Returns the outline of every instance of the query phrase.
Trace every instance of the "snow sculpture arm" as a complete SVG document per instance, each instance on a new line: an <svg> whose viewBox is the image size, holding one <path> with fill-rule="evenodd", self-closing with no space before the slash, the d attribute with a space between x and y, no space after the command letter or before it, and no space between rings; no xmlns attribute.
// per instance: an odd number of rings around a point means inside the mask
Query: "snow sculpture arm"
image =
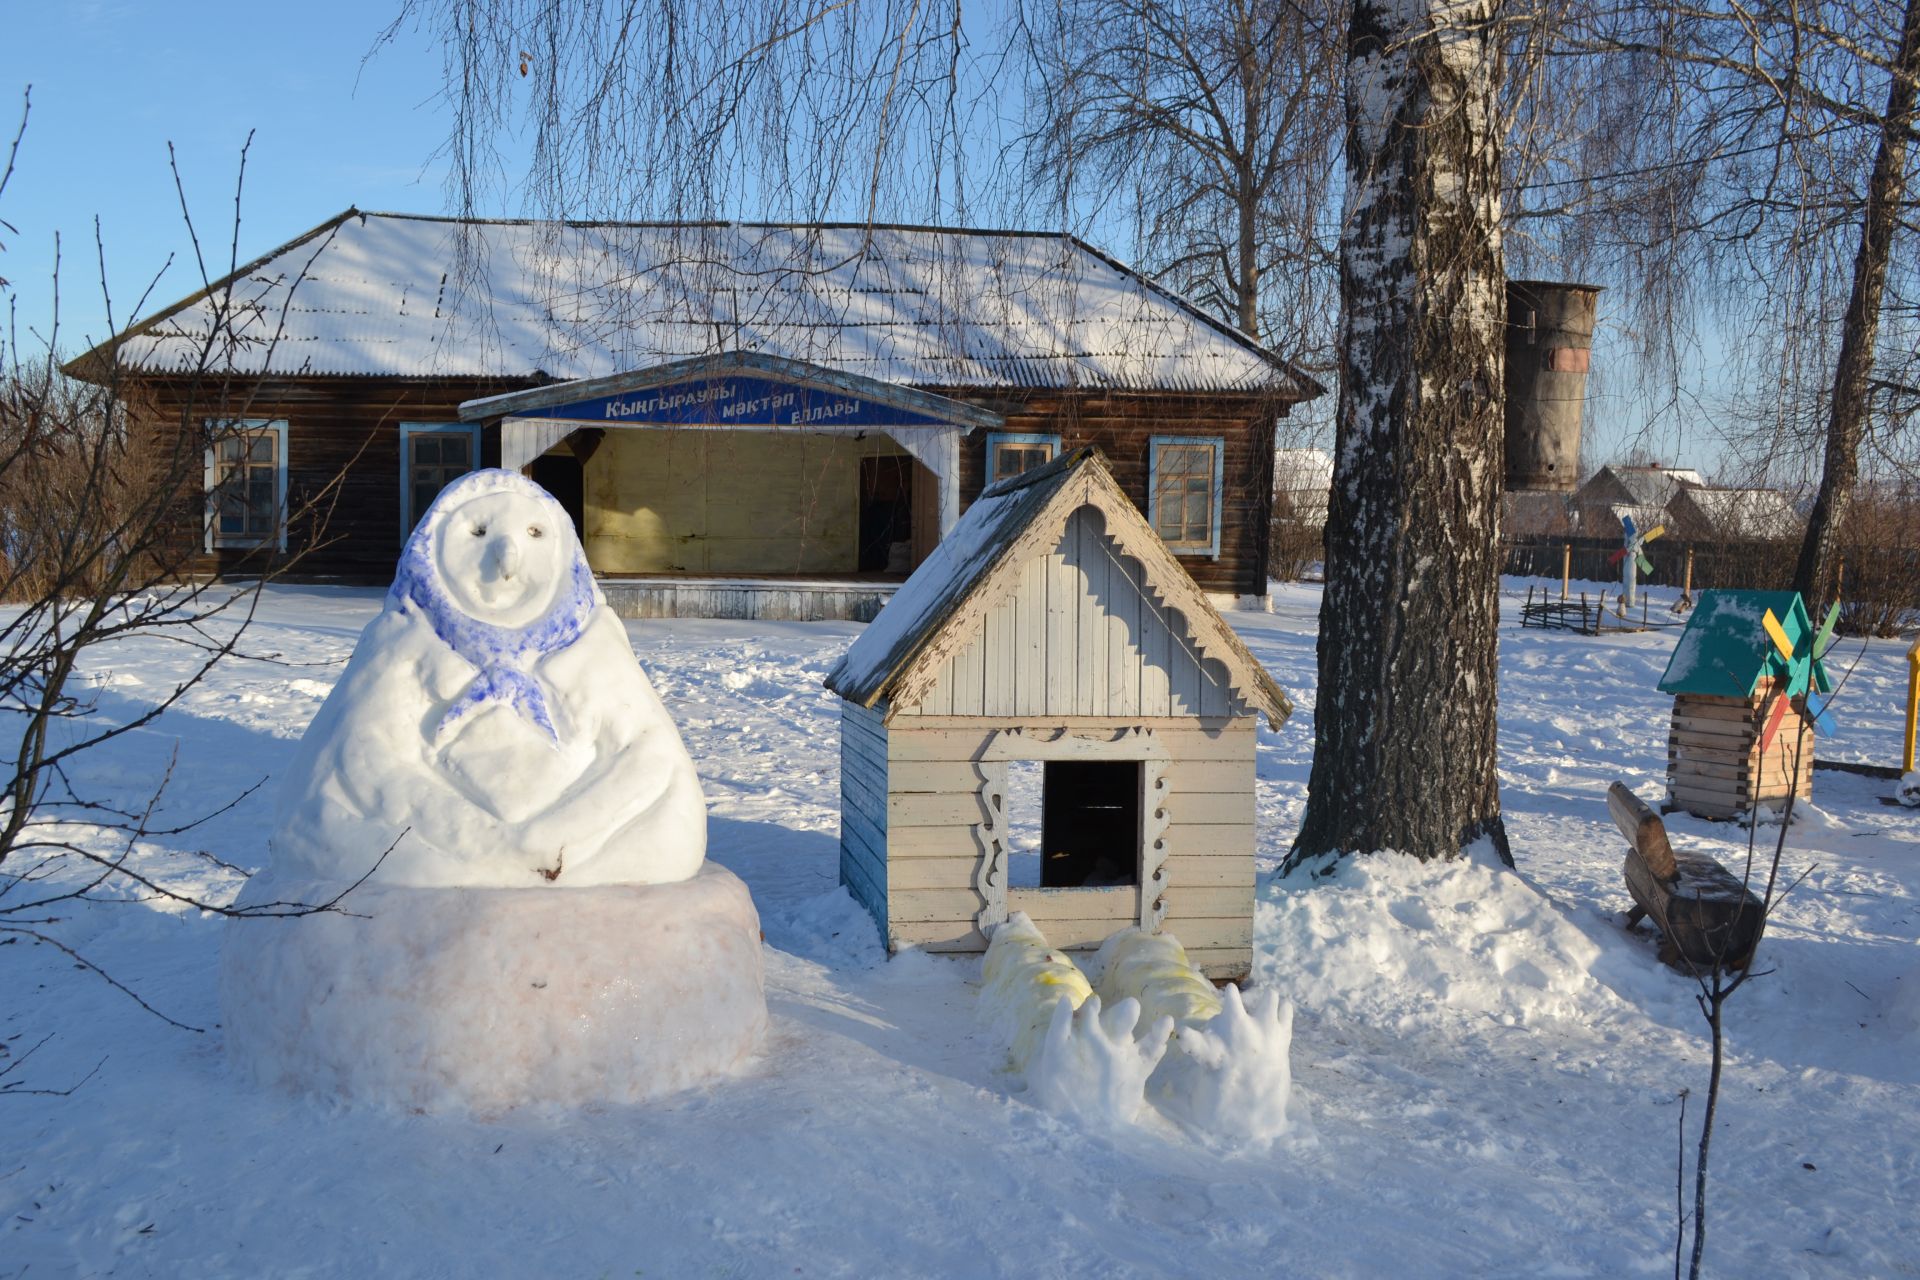
<svg viewBox="0 0 1920 1280"><path fill-rule="evenodd" d="M560 868L559 883L578 884L641 880L663 882L692 876L704 858L706 809L697 773L669 713L636 661L619 619L602 606L576 644L550 658L541 669L558 691L567 737L591 748L591 764L558 796L525 821L520 844L531 855Z"/></svg>
<svg viewBox="0 0 1920 1280"><path fill-rule="evenodd" d="M1204 1027L1182 1027L1155 1086L1155 1102L1170 1117L1196 1130L1256 1145L1265 1145L1288 1130L1287 1109L1291 1094L1290 1046L1295 1008L1273 989L1256 991L1249 1009L1237 985L1227 987L1221 1013Z"/></svg>
<svg viewBox="0 0 1920 1280"><path fill-rule="evenodd" d="M1153 934L1134 926L1112 935L1101 947L1094 964L1101 975L1096 991L1109 1006L1128 996L1138 1000L1143 1010L1143 1028L1163 1016L1171 1018L1176 1026L1199 1026L1213 1019L1222 1010L1221 998L1209 980L1194 968L1182 946L1171 933Z"/></svg>
<svg viewBox="0 0 1920 1280"><path fill-rule="evenodd" d="M1133 1034L1141 1012L1137 1001L1125 1000L1105 1012L1076 964L1051 947L1027 915L1016 912L994 931L983 963L982 1016L1008 1046L1012 1065L1025 1076L1034 1101L1047 1110L1099 1124L1130 1124L1143 1104L1146 1081L1165 1052L1172 1023L1161 1019L1136 1045Z"/></svg>
<svg viewBox="0 0 1920 1280"><path fill-rule="evenodd" d="M1144 1028L1137 1042L1134 1033L1141 1014L1137 1000L1124 999L1103 1013L1101 998L1095 993L1074 1010L1064 999L1055 1004L1048 1032L1036 1060L1026 1069L1029 1088L1035 1104L1057 1114L1071 1115L1089 1124L1115 1126L1133 1123L1145 1102L1146 1083L1166 1052L1173 1022L1165 1016Z"/></svg>

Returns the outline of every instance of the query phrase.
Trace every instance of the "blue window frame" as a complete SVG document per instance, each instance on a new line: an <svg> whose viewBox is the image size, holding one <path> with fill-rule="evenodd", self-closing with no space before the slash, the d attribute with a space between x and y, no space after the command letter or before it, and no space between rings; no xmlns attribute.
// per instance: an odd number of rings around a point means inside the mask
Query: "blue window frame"
<svg viewBox="0 0 1920 1280"><path fill-rule="evenodd" d="M400 509L400 537L404 541L428 506L446 485L480 465L481 426L458 423L401 423L399 439Z"/></svg>
<svg viewBox="0 0 1920 1280"><path fill-rule="evenodd" d="M208 441L204 465L204 480L207 505L204 540L207 552L222 547L257 547L268 543L286 550L287 422L283 420L244 419L207 423Z"/></svg>
<svg viewBox="0 0 1920 1280"><path fill-rule="evenodd" d="M1061 436L1054 434L990 432L987 437L984 488L1051 461L1060 454Z"/></svg>
<svg viewBox="0 0 1920 1280"><path fill-rule="evenodd" d="M1224 456L1224 437L1156 436L1150 438L1148 519L1170 549L1178 554L1218 557L1220 549Z"/></svg>

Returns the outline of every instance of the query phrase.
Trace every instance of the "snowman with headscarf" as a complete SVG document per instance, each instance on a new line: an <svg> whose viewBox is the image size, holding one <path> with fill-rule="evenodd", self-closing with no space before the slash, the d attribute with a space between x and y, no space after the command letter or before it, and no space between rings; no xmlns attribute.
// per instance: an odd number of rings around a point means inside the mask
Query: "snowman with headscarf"
<svg viewBox="0 0 1920 1280"><path fill-rule="evenodd" d="M222 995L229 1057L256 1082L419 1110L639 1101L735 1070L756 1051L767 1027L757 911L740 879L705 860L706 812L696 772L676 728L599 591L565 510L519 474L488 469L459 478L441 493L407 540L393 585L284 775L269 867L247 883L235 905L273 916L285 904L337 904L339 908L289 923L237 918L223 946Z"/></svg>
<svg viewBox="0 0 1920 1280"><path fill-rule="evenodd" d="M310 727L284 787L273 847L276 868L332 877L415 885L523 886L669 882L690 877L705 857L705 809L698 779L678 732L599 592L566 512L544 491L517 474L489 469L468 474L444 489L408 539L382 614L366 629L343 677Z"/></svg>

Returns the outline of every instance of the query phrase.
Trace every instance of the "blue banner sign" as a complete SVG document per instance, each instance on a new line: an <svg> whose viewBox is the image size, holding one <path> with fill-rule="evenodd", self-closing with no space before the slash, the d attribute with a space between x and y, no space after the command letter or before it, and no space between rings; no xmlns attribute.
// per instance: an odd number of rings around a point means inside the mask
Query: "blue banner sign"
<svg viewBox="0 0 1920 1280"><path fill-rule="evenodd" d="M945 419L857 397L850 393L751 376L722 375L662 385L560 405L514 411L515 418L547 418L610 425L646 425L721 428L879 429L904 426L951 426Z"/></svg>

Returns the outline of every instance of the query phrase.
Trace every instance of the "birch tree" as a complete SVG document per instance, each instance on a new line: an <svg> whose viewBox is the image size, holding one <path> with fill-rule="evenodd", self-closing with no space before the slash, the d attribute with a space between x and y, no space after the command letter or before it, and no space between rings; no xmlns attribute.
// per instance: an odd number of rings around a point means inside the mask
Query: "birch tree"
<svg viewBox="0 0 1920 1280"><path fill-rule="evenodd" d="M1337 307L1337 234L1332 197L1339 152L1341 7L1332 0L1059 0L1023 5L1022 32L1031 65L1025 162L1027 189L1079 223L1130 218L1136 264L1251 337L1287 352L1310 370L1328 369Z"/></svg>
<svg viewBox="0 0 1920 1280"><path fill-rule="evenodd" d="M1536 26L1543 91L1533 95L1581 145L1534 155L1521 173L1523 202L1546 214L1526 248L1556 266L1620 288L1613 296L1645 338L1679 341L1701 321L1717 323L1731 351L1715 374L1738 390L1718 416L1727 445L1745 470L1789 482L1817 476L1820 490L1799 556L1795 585L1815 601L1831 598L1847 511L1864 462L1912 466L1916 442L1898 438L1898 426L1912 413L1920 319L1920 279L1913 250L1920 212L1908 171L1916 138L1915 87L1920 75L1920 7L1911 0L1671 0L1655 5L1547 0Z"/></svg>
<svg viewBox="0 0 1920 1280"><path fill-rule="evenodd" d="M1334 483L1326 539L1327 578L1318 643L1319 691L1307 810L1288 865L1321 855L1394 850L1424 859L1449 858L1483 837L1508 856L1496 775L1498 495L1502 450L1504 271L1500 232L1498 96L1501 65L1494 0L1355 0L1346 41L1346 207L1341 246L1342 356Z"/></svg>

